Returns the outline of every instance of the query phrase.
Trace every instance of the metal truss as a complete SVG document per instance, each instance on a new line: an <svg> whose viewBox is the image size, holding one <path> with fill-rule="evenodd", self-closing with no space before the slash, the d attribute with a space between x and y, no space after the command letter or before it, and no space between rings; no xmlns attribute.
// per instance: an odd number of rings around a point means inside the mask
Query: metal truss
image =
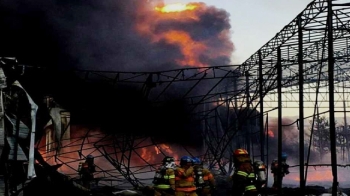
<svg viewBox="0 0 350 196"><path fill-rule="evenodd" d="M293 87L297 87L299 82L299 67L298 54L302 53L303 70L303 74L305 89L315 89L315 84L319 81L325 82L323 87L327 87L328 78L327 69L328 50L327 29L327 0L312 1L306 9L299 14L292 22L287 25L273 38L247 60L243 63L242 68L243 72L249 72L252 76L252 83L255 83L254 87L255 91L259 91L259 75L261 75L264 83L263 91L268 91L276 95L272 90L277 89L276 74L277 76L276 67L278 61L277 49L281 50L282 78L282 87L287 92L294 92ZM334 83L340 83L349 78L349 70L348 66L349 52L349 4L333 4L333 36L334 44L335 74ZM271 96L270 100L277 100L277 97ZM262 74L259 74L259 68L262 68ZM300 43L303 46L301 51L299 47ZM288 102L293 101L286 98Z"/></svg>
<svg viewBox="0 0 350 196"><path fill-rule="evenodd" d="M237 71L235 65L227 66L183 69L160 72L140 72L136 73L126 72L75 71L76 75L81 79L87 83L109 85L112 90L120 85L130 85L138 88L149 101L156 106L173 99L178 99L185 100L190 110L189 114L195 123L202 124L204 143L207 148L203 154L194 154L185 146L178 146L174 149L165 143L156 143L153 138L148 136L138 136L127 134L105 134L101 139L97 141L91 136L85 136L79 140L87 138L95 141L91 144L81 143L81 148L73 151L71 145L67 145L62 148L72 149L66 153L83 154L78 158L83 158L85 154L91 150L91 145L94 147L98 157L104 158L107 163L119 172L118 176L123 176L129 185L136 187L149 183L152 177L156 162L152 159L146 159L144 149L149 153L157 153L152 155L165 156L174 156L178 158L183 155L188 154L195 156L202 156L211 166L218 165L221 170L225 171L226 162L222 162L222 157L226 155L226 160L229 160L229 156L226 152L236 131L227 121L234 116L239 117L238 110L243 110L251 100L247 99L246 88L238 87L246 81L246 77L240 75ZM64 154L50 153L44 158L55 157L62 164L68 164L73 176L75 166L79 160L63 161L58 159ZM101 173L109 179L114 176L109 174L101 168ZM142 164L138 166L133 166L134 159L141 160ZM174 97L169 97L169 92L174 96L172 91L179 90ZM237 109L236 114L233 114L233 106ZM236 87L229 86L236 82ZM222 125L223 121L226 121L226 126ZM141 176L146 176L149 178L139 177ZM236 102L236 106L232 105Z"/></svg>
<svg viewBox="0 0 350 196"><path fill-rule="evenodd" d="M348 94L349 62L349 21L350 1L314 0L295 18L278 33L267 43L242 64L242 70L254 76L251 81L255 82L254 91L267 92L265 97L261 97L257 103L261 104L260 111L262 112L272 105L278 110L278 150L280 155L282 148L282 110L291 106L299 109L298 113L300 148L299 156L300 165L304 165L304 148L303 144L304 140L304 108L310 107L313 108L313 115L318 116L320 108L329 115L330 123L330 129L329 127L332 160L333 188L336 189L337 179L337 159L336 152L338 131L336 134L335 115L336 111L344 113L346 120L346 106ZM305 184L304 167L300 167L300 186L303 190ZM312 122L312 129L313 131L314 122ZM297 104L289 104L294 101ZM347 132L346 128L341 131Z"/></svg>
<svg viewBox="0 0 350 196"><path fill-rule="evenodd" d="M330 133L335 132L334 115L337 111L347 111L341 103L348 104L350 71L349 73L350 1L340 2L325 0L314 0L295 18L268 42L241 65L231 65L211 67L193 68L153 72L120 72L85 70L74 70L75 76L88 83L98 83L111 86L111 91L121 85L129 85L138 88L146 99L156 106L173 99L185 100L190 110L189 114L195 123L201 126L204 148L203 154L195 154L185 146L177 147L169 146L165 143L156 142L152 137L145 135L138 135L111 133L88 134L75 140L71 139L64 148L68 154L75 154L71 161L58 161L70 167L73 175L76 173L75 169L78 162L90 153L94 153L101 162L107 163L111 166L107 168L100 167L101 181L114 179L118 186L126 184L136 187L149 184L158 160L145 158L145 153L161 156L169 155L174 156L190 155L201 156L212 167L217 167L224 172L228 172L230 154L235 147L245 147L253 152L259 151L262 160L266 159L267 152L265 138L267 127L266 116L273 110L278 110L278 135L282 135L282 112L284 108L298 108L298 126L300 130L300 165L304 165L304 145L304 108L314 108L313 116L317 116L320 108L328 112L330 119ZM57 160L64 157L65 153L57 154L49 151L45 159L49 160L51 156ZM302 189L305 185L304 169L300 166L300 185ZM330 136L333 141L331 150L333 155L336 148L336 134ZM336 180L336 157L332 156L333 174ZM349 136L344 132L348 129L338 129L337 135ZM279 137L278 147L279 155L281 154L281 137ZM254 141L245 138L257 138ZM249 130L248 135L243 129ZM80 147L73 148L72 144ZM348 137L343 140L349 141Z"/></svg>

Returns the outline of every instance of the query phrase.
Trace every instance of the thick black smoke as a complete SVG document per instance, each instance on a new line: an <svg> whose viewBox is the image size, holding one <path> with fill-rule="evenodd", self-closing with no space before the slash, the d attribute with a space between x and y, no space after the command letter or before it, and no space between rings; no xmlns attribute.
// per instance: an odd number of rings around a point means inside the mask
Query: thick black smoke
<svg viewBox="0 0 350 196"><path fill-rule="evenodd" d="M182 56L179 45L162 40L153 43L151 38L141 34L134 28L138 23L147 22L141 20L155 13L153 6L145 0L83 0L70 1L38 0L33 1L23 0L5 0L0 2L0 23L1 27L0 38L0 56L16 56L23 62L37 66L45 66L99 70L138 71L165 70L177 67L173 60ZM172 29L182 30L190 33L193 40L205 40L212 47L208 52L222 48L228 49L229 53L233 50L232 43L223 35L217 38L219 34L230 29L227 12L211 7L206 11L199 12L200 21L192 21L188 22L171 20L158 23L153 28L155 34ZM211 57L203 53L201 57L203 62L217 65L229 63L230 56ZM209 37L215 39L207 39Z"/></svg>
<svg viewBox="0 0 350 196"><path fill-rule="evenodd" d="M117 69L121 66L126 67L133 62L126 62L124 57L136 55L139 52L135 46L141 43L136 34L131 31L131 25L133 22L133 9L138 9L138 6L142 6L144 1L112 1L108 0L104 1L46 1L42 0L32 1L19 1L2 1L0 9L2 30L1 34L1 50L3 54L16 56L22 60L35 65L62 67L88 68L99 69ZM140 62L134 61L136 64Z"/></svg>
<svg viewBox="0 0 350 196"><path fill-rule="evenodd" d="M181 45L162 39L155 42L153 38L169 31L182 31L190 35L192 40L202 43L209 47L199 55L201 63L212 65L220 65L229 63L233 45L229 38L229 14L225 11L203 5L196 13L199 20L185 20L167 19L157 20L154 6L145 0L81 0L71 1L37 0L33 1L23 0L5 0L0 2L0 56L14 56L18 58L20 63L53 68L68 69L130 71L155 71L182 68L175 60L182 57ZM111 86L98 84L86 84L75 79L72 75L55 72L40 72L36 70L26 70L25 75L21 77L21 82L38 104L45 95L52 95L57 102L72 112L72 121L78 121L82 120L104 126L105 130L116 132L132 133L155 136L173 142L183 142L194 143L195 139L200 140L197 132L199 125L190 124L188 103L181 99L171 100L155 108L148 101L143 98L143 94L134 86L128 86L118 85L118 89L112 89ZM141 32L136 27L140 25L151 25L149 34ZM183 92L188 85L184 84L175 88L179 92ZM167 97L174 97L177 93L173 90ZM194 136L182 137L189 133ZM154 19L152 24L149 19Z"/></svg>

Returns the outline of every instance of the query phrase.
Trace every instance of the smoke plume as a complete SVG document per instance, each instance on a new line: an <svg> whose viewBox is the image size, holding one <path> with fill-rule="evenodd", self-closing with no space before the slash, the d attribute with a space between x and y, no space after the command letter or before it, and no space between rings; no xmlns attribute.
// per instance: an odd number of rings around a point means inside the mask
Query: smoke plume
<svg viewBox="0 0 350 196"><path fill-rule="evenodd" d="M282 118L282 151L288 154L288 159L294 164L299 164L299 131L297 125L294 120L286 118ZM269 153L270 159L277 159L278 155L277 149L278 141L278 119L270 119L269 122ZM306 160L308 152L310 138L305 134L304 147L304 155L305 155L304 159ZM317 153L313 152L313 148L311 148L310 159L310 163L314 163L319 161L317 155Z"/></svg>
<svg viewBox="0 0 350 196"><path fill-rule="evenodd" d="M299 131L297 125L294 120L286 118L282 118L282 125L284 125L282 128L282 151L288 154L288 158L287 161L290 166L296 166L290 168L290 174L286 176L284 182L286 186L293 185L298 185L300 179L299 176ZM308 124L305 124L304 156L305 164L307 161L307 156L309 155L309 164L315 164L313 165L324 164L331 164L331 154L327 153L321 154L321 152L316 148L314 139L315 137L315 132L313 135L313 139L310 144L311 129ZM308 185L315 185L315 184L328 187L331 186L333 178L331 168L332 167L318 166L313 167L309 166L307 172L307 177L306 181ZM268 131L269 139L269 149L268 149L270 164L273 159L277 159L278 122L277 119L269 120L269 133ZM338 180L342 186L348 186L349 179L348 175L344 175L346 168L338 167ZM344 161L340 148L338 148L337 153L337 164L343 164L348 162ZM308 152L309 148L311 144L310 153ZM271 173L270 175L270 179L273 179ZM271 183L274 181L272 180L269 182ZM306 166L305 169L306 172Z"/></svg>
<svg viewBox="0 0 350 196"><path fill-rule="evenodd" d="M35 65L97 70L140 71L151 71L166 70L183 66L199 66L221 65L229 63L233 47L230 36L229 14L225 11L200 3L195 3L191 5L195 9L172 12L161 12L159 7L155 10L155 5L145 0L109 0L95 1L91 0L63 1L44 0L28 1L17 0L13 1L5 0L0 3L1 46L0 47L1 55L16 56L23 62Z"/></svg>
<svg viewBox="0 0 350 196"><path fill-rule="evenodd" d="M63 1L43 0L27 1L17 0L11 1L5 0L0 3L0 22L2 29L0 33L0 55L16 56L21 63L37 66L53 67L63 69L101 70L116 71L159 71L177 68L212 66L228 64L233 50L233 44L230 39L230 32L229 15L226 11L200 3L193 3L170 8L164 5L156 4L146 0L103 0L99 1L91 0ZM198 133L192 130L198 129L199 125L187 125L190 120L188 116L189 109L184 100L172 100L156 108L143 98L143 94L135 87L119 85L117 90L105 84L96 84L88 85L76 80L73 75L51 72L40 73L36 71L31 72L26 69L26 74L21 77L21 83L25 84L26 89L40 102L43 96L50 94L65 108L72 112L73 121L79 118L90 122L94 121L113 132L124 132L149 135L168 140L175 143L182 142L195 143ZM186 92L184 88L190 89L188 83L170 87L171 92L166 95L172 97L180 92ZM194 88L193 92L203 91L208 88L202 86L198 90ZM182 135L192 132L189 137L184 139ZM177 133L175 136L167 133Z"/></svg>

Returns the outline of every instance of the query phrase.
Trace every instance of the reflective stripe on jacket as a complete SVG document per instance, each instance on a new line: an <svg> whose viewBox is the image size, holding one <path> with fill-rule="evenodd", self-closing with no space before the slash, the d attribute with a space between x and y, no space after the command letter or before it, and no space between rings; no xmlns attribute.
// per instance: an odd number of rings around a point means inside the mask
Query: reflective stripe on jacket
<svg viewBox="0 0 350 196"><path fill-rule="evenodd" d="M193 168L194 167L190 167L190 168L186 170L184 168L178 167L180 168L176 168L175 173L175 179L176 191L187 192L192 192L196 190L194 175Z"/></svg>
<svg viewBox="0 0 350 196"><path fill-rule="evenodd" d="M246 177L253 179L255 179L255 173L251 173Z"/></svg>
<svg viewBox="0 0 350 196"><path fill-rule="evenodd" d="M255 185L249 185L245 187L245 191L247 191L256 190L256 189Z"/></svg>
<svg viewBox="0 0 350 196"><path fill-rule="evenodd" d="M170 186L171 183L167 184L158 184L154 185L155 188L162 189L167 189L171 188L171 184ZM167 180L174 179L175 177L175 175L164 175L163 178Z"/></svg>
<svg viewBox="0 0 350 196"><path fill-rule="evenodd" d="M237 175L244 176L242 177L247 177L248 175L249 174L243 171L237 171Z"/></svg>
<svg viewBox="0 0 350 196"><path fill-rule="evenodd" d="M237 187L241 187L242 189L242 191L252 191L256 190L256 186L254 184L255 179L255 175L254 170L250 162L244 162L237 167L233 176L234 180L234 185L235 183Z"/></svg>
<svg viewBox="0 0 350 196"><path fill-rule="evenodd" d="M175 175L166 175L165 174L164 179L174 179L175 177Z"/></svg>
<svg viewBox="0 0 350 196"><path fill-rule="evenodd" d="M177 187L176 186L175 191L182 192L191 192L196 191L196 187Z"/></svg>
<svg viewBox="0 0 350 196"><path fill-rule="evenodd" d="M159 185L155 185L154 188L163 189L168 189L172 187L170 185L162 184L157 184Z"/></svg>
<svg viewBox="0 0 350 196"><path fill-rule="evenodd" d="M157 172L157 173L162 175L157 178L154 179L158 179L154 182L154 188L161 189L166 189L175 188L175 177L174 170L172 169L165 169L165 172L163 169L165 168L161 169L160 168ZM163 170L163 172L159 172L162 171Z"/></svg>

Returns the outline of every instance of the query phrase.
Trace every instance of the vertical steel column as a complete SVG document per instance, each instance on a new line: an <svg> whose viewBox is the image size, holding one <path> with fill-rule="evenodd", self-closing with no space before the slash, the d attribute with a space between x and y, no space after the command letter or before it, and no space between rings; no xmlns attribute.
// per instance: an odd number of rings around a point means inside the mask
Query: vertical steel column
<svg viewBox="0 0 350 196"><path fill-rule="evenodd" d="M3 89L0 89L0 147L2 148L5 144L5 137L6 139L5 132L5 124L4 120L5 114L4 102Z"/></svg>
<svg viewBox="0 0 350 196"><path fill-rule="evenodd" d="M266 133L267 133L268 133L269 129L269 125L268 121L269 121L268 113L266 113L266 119L265 123L266 123L265 129ZM266 139L266 148L268 152L269 146L269 135L267 134ZM269 163L269 155L267 152L266 161L266 165L267 167ZM270 175L267 175L266 181L268 185L268 179L269 181L268 176ZM267 168L267 173L269 172L268 170L268 166Z"/></svg>
<svg viewBox="0 0 350 196"><path fill-rule="evenodd" d="M233 80L233 84L234 98L234 113L235 115L233 120L234 126L233 124L234 128L234 132L238 131L239 124L238 119L238 97L237 99L238 95L238 86L237 82L238 78L240 75L236 75ZM236 144L235 148L239 147L238 145L239 143L237 138L239 137L236 137L235 142L236 142L235 146Z"/></svg>
<svg viewBox="0 0 350 196"><path fill-rule="evenodd" d="M343 92L342 93L343 97L343 101L344 115L344 130L343 130L346 134L347 132L347 116L346 105L345 90L345 80L342 81L343 85L342 88Z"/></svg>
<svg viewBox="0 0 350 196"><path fill-rule="evenodd" d="M282 164L282 72L281 53L281 49L282 48L278 47L277 52L277 80L278 100L278 166L280 167ZM282 183L281 178L282 180L282 174L280 169L279 168L277 173L278 179L278 183L277 188L278 186L279 195L283 194L282 193Z"/></svg>
<svg viewBox="0 0 350 196"><path fill-rule="evenodd" d="M238 95L237 91L238 93L238 86L237 82L239 75L236 75L233 80L233 84L234 96L235 94L234 99L234 108L235 112L239 112L237 111L238 109L238 101L237 99Z"/></svg>
<svg viewBox="0 0 350 196"><path fill-rule="evenodd" d="M234 99L234 105L233 107L235 115L234 122L235 130L233 131L237 131L239 126L239 121L237 120L238 118L237 113L238 115L238 97L237 99L238 95L238 77L242 76L240 75L239 75L233 78L233 89L234 95L235 95L233 99Z"/></svg>
<svg viewBox="0 0 350 196"><path fill-rule="evenodd" d="M250 109L249 90L249 72L247 71L245 72L246 80L246 113L244 114L246 118L247 130L245 131L246 135L246 143L247 147L246 150L251 154L252 154L251 149L251 144L250 140L251 134L251 123L250 116L247 115L250 113Z"/></svg>
<svg viewBox="0 0 350 196"><path fill-rule="evenodd" d="M344 117L344 126L343 133L345 133L346 137L345 135L346 141L348 141L349 138L347 126L348 126L347 119L347 111L346 106L345 89L345 81L347 80L343 79L343 85L342 89L343 101ZM349 143L347 142L346 147L347 145L346 150L347 150L347 154L346 158L348 162L349 161L349 157L348 148ZM345 155L343 155L344 157L345 160ZM344 151L343 153L345 153Z"/></svg>
<svg viewBox="0 0 350 196"><path fill-rule="evenodd" d="M265 140L264 135L265 137L264 130L264 110L263 97L264 99L263 92L263 70L262 66L263 64L262 59L262 55L260 50L258 51L259 59L259 95L260 113L259 117L260 131L260 145L261 161L263 161L264 163L265 157L264 144Z"/></svg>
<svg viewBox="0 0 350 196"><path fill-rule="evenodd" d="M331 158L332 170L333 178L332 195L335 196L337 195L337 188L338 184L337 173L337 160L336 149L335 116L334 95L334 65L333 42L333 19L332 0L328 0L327 7L328 5L328 17L327 15L328 22L327 20L328 27L327 31L328 39L328 61L329 95L329 118L330 132L331 154Z"/></svg>
<svg viewBox="0 0 350 196"><path fill-rule="evenodd" d="M300 14L298 17L298 48L299 52L298 54L299 74L299 154L300 174L300 194L304 193L305 186L304 171L304 101L303 97L304 95L304 78L303 57L303 38L302 19Z"/></svg>
<svg viewBox="0 0 350 196"><path fill-rule="evenodd" d="M20 108L21 110L20 106L21 94L18 95L18 100L16 100L17 104L16 102L16 121L15 128L16 132L15 133L14 150L14 161L15 163L18 159L18 148L19 142L18 144L19 139L20 125L20 119L21 113Z"/></svg>

